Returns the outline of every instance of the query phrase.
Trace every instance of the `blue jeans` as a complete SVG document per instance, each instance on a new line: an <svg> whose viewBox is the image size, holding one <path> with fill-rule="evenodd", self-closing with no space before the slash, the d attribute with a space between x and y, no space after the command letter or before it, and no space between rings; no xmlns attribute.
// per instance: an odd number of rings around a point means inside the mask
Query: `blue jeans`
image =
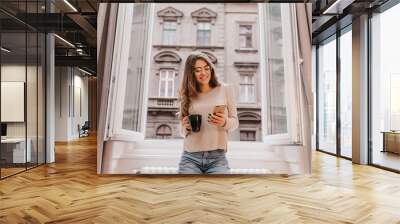
<svg viewBox="0 0 400 224"><path fill-rule="evenodd" d="M190 152L184 151L182 155L181 160L179 164L179 171L178 169L179 174L229 174L229 169L228 162L226 158L226 152L222 149L217 149L217 150L198 152Z"/></svg>

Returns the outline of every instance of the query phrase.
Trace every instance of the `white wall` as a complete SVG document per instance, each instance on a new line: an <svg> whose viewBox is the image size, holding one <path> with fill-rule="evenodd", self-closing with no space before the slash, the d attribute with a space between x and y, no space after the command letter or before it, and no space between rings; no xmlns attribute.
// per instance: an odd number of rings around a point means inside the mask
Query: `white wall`
<svg viewBox="0 0 400 224"><path fill-rule="evenodd" d="M26 72L27 70L28 78L31 85L36 85L36 81L33 83L30 82L34 81L29 76L31 74L36 74L36 67L31 66L25 67L25 65L20 65L17 64L13 65L1 65L1 81L6 81L4 82L11 81L26 82L25 77L26 79ZM25 137L25 122L7 122L7 137ZM32 106L31 107L30 111L36 110L37 105L35 99L36 101L36 88L28 88L27 96L28 98L27 100L28 106ZM27 116L28 122L35 121L36 123L36 113L28 113ZM28 134L30 133L29 128L32 127L36 129L33 124L28 124ZM7 108L1 108L1 110L7 110ZM34 104L30 104L31 102L35 102Z"/></svg>
<svg viewBox="0 0 400 224"><path fill-rule="evenodd" d="M36 163L36 158L39 158L39 163L44 163L44 152L45 148L44 135L45 134L44 127L45 127L44 108L44 76L42 67L34 65L25 66L25 64L3 64L1 67L1 82L24 82L26 85L26 106L21 107L22 113L26 113L26 120L21 122L6 122L7 126L7 138L24 138L25 134L30 140L30 146L32 154L32 161ZM13 111L6 111L13 108L6 107L1 109L4 113L4 110L9 113L13 113ZM3 94L2 98L8 96ZM40 155L37 157L37 152Z"/></svg>
<svg viewBox="0 0 400 224"><path fill-rule="evenodd" d="M56 67L55 109L55 141L67 141L79 138L78 128L78 124L83 125L88 119L88 78L81 72L75 68L69 67ZM79 106L81 106L81 111L80 113Z"/></svg>
<svg viewBox="0 0 400 224"><path fill-rule="evenodd" d="M71 115L73 115L72 124L72 135L74 138L78 137L79 133L77 128L78 124L83 125L85 121L88 121L88 77L84 76L86 77L81 76L81 73L76 74L77 69L73 72L75 73L74 78L74 109L72 109L76 112ZM79 110L79 103L81 108L81 113ZM79 94L77 90L80 90L80 96L79 98Z"/></svg>

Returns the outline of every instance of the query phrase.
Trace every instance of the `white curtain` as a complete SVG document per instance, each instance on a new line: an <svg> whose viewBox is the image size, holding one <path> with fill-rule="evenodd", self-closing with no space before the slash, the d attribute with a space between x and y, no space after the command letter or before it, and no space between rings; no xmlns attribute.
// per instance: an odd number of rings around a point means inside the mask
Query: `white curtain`
<svg viewBox="0 0 400 224"><path fill-rule="evenodd" d="M294 18L295 35L297 38L297 43L295 46L297 49L298 55L298 72L299 76L296 80L298 88L298 92L300 101L301 121L301 128L303 148L304 164L304 173L311 173L311 143L313 122L313 105L312 82L312 44L311 21L311 10L312 6L311 3L297 3L293 8L292 15Z"/></svg>
<svg viewBox="0 0 400 224"><path fill-rule="evenodd" d="M103 143L105 126L106 120L107 98L108 87L110 83L111 69L113 50L114 43L118 3L101 3L99 6L98 18L97 25L98 23L97 34L97 72L98 70L97 83L98 86L97 91L98 103L97 107L98 115L97 148L98 149L97 158L97 173L101 174L102 161Z"/></svg>

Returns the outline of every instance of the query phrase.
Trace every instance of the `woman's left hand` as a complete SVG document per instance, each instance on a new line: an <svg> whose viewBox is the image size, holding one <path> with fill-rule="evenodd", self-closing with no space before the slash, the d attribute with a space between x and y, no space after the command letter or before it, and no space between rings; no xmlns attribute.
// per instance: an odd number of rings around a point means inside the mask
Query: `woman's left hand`
<svg viewBox="0 0 400 224"><path fill-rule="evenodd" d="M208 122L217 126L223 127L224 126L226 122L226 118L224 113L218 113L214 114L209 114L208 118Z"/></svg>

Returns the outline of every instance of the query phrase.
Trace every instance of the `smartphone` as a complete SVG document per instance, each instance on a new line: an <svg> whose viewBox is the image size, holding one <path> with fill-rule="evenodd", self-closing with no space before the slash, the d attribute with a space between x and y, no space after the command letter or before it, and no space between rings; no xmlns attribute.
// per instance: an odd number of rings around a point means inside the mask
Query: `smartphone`
<svg viewBox="0 0 400 224"><path fill-rule="evenodd" d="M225 111L226 105L219 105L215 106L213 110L213 114L220 112L218 113L224 113Z"/></svg>

